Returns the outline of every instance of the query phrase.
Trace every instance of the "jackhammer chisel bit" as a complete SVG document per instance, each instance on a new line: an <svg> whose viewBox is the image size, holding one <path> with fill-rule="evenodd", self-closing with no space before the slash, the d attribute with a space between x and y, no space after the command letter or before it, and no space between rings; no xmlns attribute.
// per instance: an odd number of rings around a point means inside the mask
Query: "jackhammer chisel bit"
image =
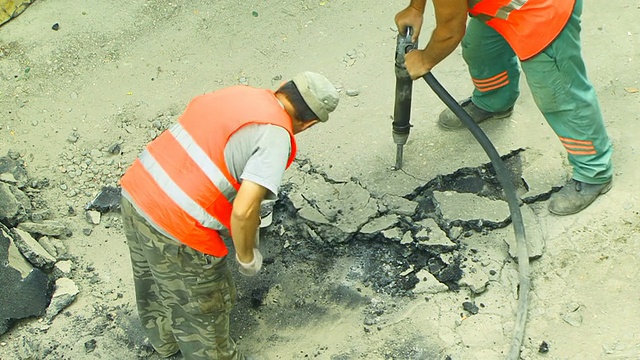
<svg viewBox="0 0 640 360"><path fill-rule="evenodd" d="M394 170L399 170L402 168L403 156L403 147L406 143L409 135L411 126L410 120L412 89L413 81L410 77L405 66L405 54L411 50L417 48L417 42L412 42L412 36L413 32L411 27L407 27L406 35L398 34L397 39L395 58L395 73L396 79L395 96L394 113L392 126L393 130L392 134L394 142L397 146L396 155L396 161Z"/></svg>

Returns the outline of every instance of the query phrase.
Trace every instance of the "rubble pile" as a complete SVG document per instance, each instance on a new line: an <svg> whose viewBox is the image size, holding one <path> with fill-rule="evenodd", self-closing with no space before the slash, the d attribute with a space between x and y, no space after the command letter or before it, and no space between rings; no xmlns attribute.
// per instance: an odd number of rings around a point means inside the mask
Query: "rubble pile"
<svg viewBox="0 0 640 360"><path fill-rule="evenodd" d="M502 238L498 230L510 226L509 214L498 182L489 164L473 168L463 168L452 174L440 175L408 195L374 194L356 179L342 181L334 180L304 159L298 159L289 170L279 198L274 207L272 224L263 230L265 260L261 276L254 278L236 277L240 289L251 289L249 293L239 294L239 308L292 307L297 308L297 315L288 319L279 311L260 313L280 324L299 323L301 315L311 320L334 303L369 305L364 322L365 331L380 327L380 319L392 304L362 294L362 285L390 296L422 296L427 298L437 293L466 288L470 294L483 294L491 281L502 281L501 277L514 278L510 272L502 271L504 255L481 254L464 239L490 235L491 241L508 243L510 238ZM57 315L76 298L79 292L71 274L78 260L65 249L65 242L72 234L63 221L57 221L42 199L42 194L59 187L67 197L77 199L96 191L100 184L108 184L84 207L83 232L88 237L95 225L116 226L117 216L105 221L104 214L118 209L120 190L112 181L122 168L115 154L101 150L75 156L63 154L60 166L66 176L52 184L45 179L37 180L29 177L20 156L12 152L0 159L0 291L0 334L6 332L16 320L37 316L49 325ZM137 342L127 329L134 329L130 307L100 305L96 315L104 317L99 325L89 332L86 352L96 351L95 343L104 344L102 326L120 329L116 338L134 349ZM522 183L519 154L515 152L505 158L516 182ZM460 306L470 315L477 314L483 306L470 299ZM238 324L249 324L255 321L247 311L237 311ZM531 210L523 206L524 219L535 218ZM543 198L543 194L523 199L532 203ZM347 268L341 276L334 275L346 264ZM70 215L78 214L68 202ZM289 285L291 292L283 291L283 283ZM77 321L83 323L88 320L79 315ZM542 250L529 252L539 256ZM66 190L59 185L68 183Z"/></svg>
<svg viewBox="0 0 640 360"><path fill-rule="evenodd" d="M299 159L289 170L289 181L276 208L275 235L284 240L284 249L291 253L299 245L308 247L312 244L327 257L356 253L361 261L355 271L365 284L391 295L429 294L458 289L461 284L479 293L487 286L488 277L470 275L463 280L468 259L467 252L460 240L476 233L485 234L510 225L510 214L497 178L490 163L476 168L463 168L452 174L439 176L404 197L387 194L376 197L357 181L335 181L313 167L308 161ZM504 158L519 188L523 186L521 162L518 149ZM531 212L524 208L525 217Z"/></svg>
<svg viewBox="0 0 640 360"><path fill-rule="evenodd" d="M22 161L17 153L9 152L8 155L0 158L0 289L0 334L5 333L16 320L35 316L42 317L49 322L76 298L78 289L73 280L69 278L73 265L72 261L65 247L64 239L71 235L70 230L62 223L51 218L52 214L46 207L39 195L40 191L50 185L46 179L38 180L29 177Z"/></svg>

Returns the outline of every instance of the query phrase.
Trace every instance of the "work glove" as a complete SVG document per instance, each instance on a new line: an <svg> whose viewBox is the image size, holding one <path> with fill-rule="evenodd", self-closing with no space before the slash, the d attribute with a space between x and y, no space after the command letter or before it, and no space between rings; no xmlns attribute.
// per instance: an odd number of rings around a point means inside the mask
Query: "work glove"
<svg viewBox="0 0 640 360"><path fill-rule="evenodd" d="M244 263L239 260L237 253L236 254L236 260L239 265L238 269L240 273L246 276L255 276L260 270L262 266L263 261L263 257L258 248L253 249L254 256L253 260L249 263Z"/></svg>

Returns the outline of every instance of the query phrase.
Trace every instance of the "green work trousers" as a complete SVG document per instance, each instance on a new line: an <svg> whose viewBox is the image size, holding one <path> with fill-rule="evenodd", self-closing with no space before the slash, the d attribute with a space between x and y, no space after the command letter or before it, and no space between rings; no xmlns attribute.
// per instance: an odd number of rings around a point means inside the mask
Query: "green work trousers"
<svg viewBox="0 0 640 360"><path fill-rule="evenodd" d="M590 184L601 184L610 181L613 175L612 162L612 146L606 131L602 115L594 88L588 79L584 62L581 54L580 33L581 28L580 23L583 1L577 0L572 15L562 31L550 45L537 55L520 63L537 106L568 152L568 159L573 168L573 179ZM493 29L480 20L471 17L466 34L462 42L463 57L467 64L475 87L472 97L473 103L485 110L493 112L505 111L514 105L519 95L519 75L518 58L504 38Z"/></svg>
<svg viewBox="0 0 640 360"><path fill-rule="evenodd" d="M176 242L160 233L145 220L134 208L130 202L122 198L122 216L125 233L130 251L136 295L138 313L150 343L159 354L166 357L180 351L186 360L203 360L207 359L228 360L240 360L244 358L237 349L236 345L229 335L229 314L236 301L236 289L226 262L226 257L218 258L208 255Z"/></svg>

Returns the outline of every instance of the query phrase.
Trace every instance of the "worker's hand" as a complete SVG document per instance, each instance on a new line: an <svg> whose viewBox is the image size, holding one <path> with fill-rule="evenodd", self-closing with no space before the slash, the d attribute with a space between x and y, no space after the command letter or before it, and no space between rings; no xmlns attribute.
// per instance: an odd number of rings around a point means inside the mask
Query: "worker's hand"
<svg viewBox="0 0 640 360"><path fill-rule="evenodd" d="M419 36L423 21L423 12L411 6L410 6L397 13L395 17L395 22L397 26L399 33L406 36L407 27L409 26L413 28L412 42L417 42Z"/></svg>
<svg viewBox="0 0 640 360"><path fill-rule="evenodd" d="M405 55L405 64L407 71L412 79L415 80L420 78L426 74L431 71L431 70L424 61L423 57L425 50L420 50L416 49L411 51Z"/></svg>
<svg viewBox="0 0 640 360"><path fill-rule="evenodd" d="M236 254L236 260L239 265L238 269L240 273L246 276L255 276L260 270L262 266L263 261L263 257L258 248L253 248L253 260L248 263L244 263L239 260L237 253Z"/></svg>

